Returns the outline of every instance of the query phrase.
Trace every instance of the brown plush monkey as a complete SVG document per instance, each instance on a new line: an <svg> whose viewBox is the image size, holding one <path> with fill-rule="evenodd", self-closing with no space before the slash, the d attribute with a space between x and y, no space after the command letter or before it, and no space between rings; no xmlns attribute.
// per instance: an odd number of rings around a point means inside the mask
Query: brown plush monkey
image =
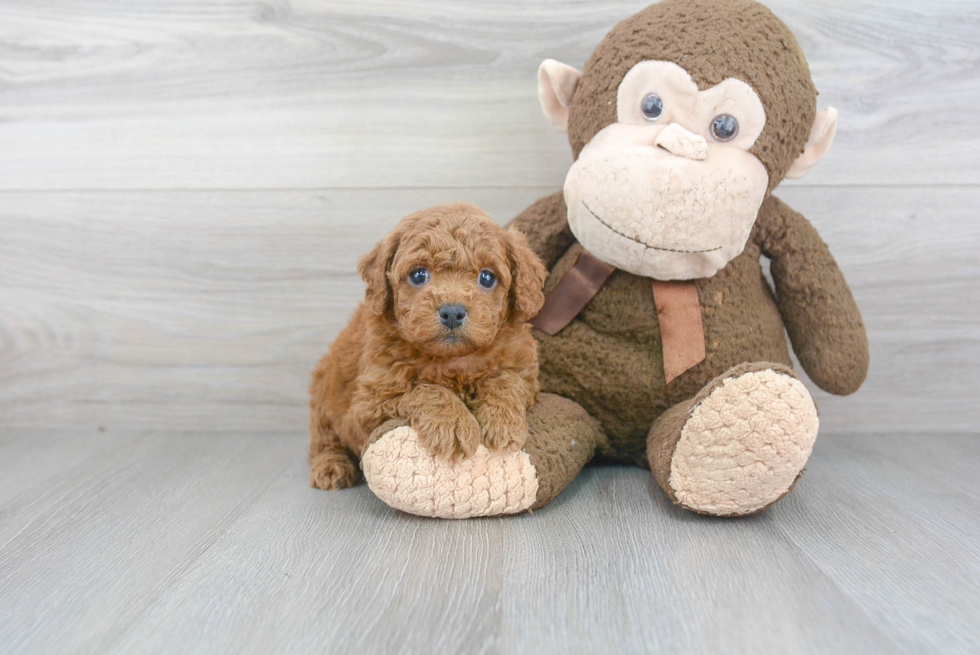
<svg viewBox="0 0 980 655"><path fill-rule="evenodd" d="M529 413L530 436L522 452L498 454L503 471L518 454L528 454L538 483L532 508L549 502L593 456L648 467L674 502L696 512L726 516L754 513L777 501L795 486L811 450L818 429L817 411L808 391L793 372L783 329L812 381L833 394L850 394L865 380L869 357L864 326L853 296L826 245L805 218L770 194L782 179L800 177L826 154L836 130L836 112L830 107L817 112L816 93L803 53L789 29L765 7L751 0L662 0L617 25L595 49L582 72L548 59L539 69L539 96L546 115L556 127L567 130L575 159L562 191L537 201L513 221L550 270L545 307L535 320L544 393ZM449 515L430 508L473 494L472 483L446 469L438 488L413 476L419 497L435 498L417 513ZM412 467L408 450L392 441L392 426L383 426L372 438L387 445L385 457ZM775 290L765 282L759 261L769 257ZM494 514L491 491L485 514Z"/></svg>

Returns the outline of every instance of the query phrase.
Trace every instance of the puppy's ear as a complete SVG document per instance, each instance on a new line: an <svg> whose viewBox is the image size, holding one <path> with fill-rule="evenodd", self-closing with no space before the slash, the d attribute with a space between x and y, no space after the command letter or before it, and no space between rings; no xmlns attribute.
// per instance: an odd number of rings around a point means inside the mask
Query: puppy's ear
<svg viewBox="0 0 980 655"><path fill-rule="evenodd" d="M510 291L511 309L510 321L523 323L534 317L542 307L545 297L542 290L547 272L539 257L532 251L525 236L517 230L512 229L505 231L508 255L511 264L512 282Z"/></svg>
<svg viewBox="0 0 980 655"><path fill-rule="evenodd" d="M387 235L368 253L361 258L358 263L358 271L366 284L365 301L373 314L384 314L393 300L391 291L387 278L387 274L401 239L403 231L397 227Z"/></svg>

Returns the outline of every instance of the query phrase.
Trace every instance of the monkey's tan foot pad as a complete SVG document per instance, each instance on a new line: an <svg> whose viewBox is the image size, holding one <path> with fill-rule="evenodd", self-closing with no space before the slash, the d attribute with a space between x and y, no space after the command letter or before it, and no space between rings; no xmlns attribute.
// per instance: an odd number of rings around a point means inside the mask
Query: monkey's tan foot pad
<svg viewBox="0 0 980 655"><path fill-rule="evenodd" d="M420 444L415 430L407 426L401 426L390 431L368 446L362 457L362 468L369 487L382 501L399 510L420 516L457 519L520 513L530 508L535 501L538 489L538 479L528 454L523 451L490 451L481 444L473 455L457 462L450 462L435 457Z"/></svg>
<svg viewBox="0 0 980 655"><path fill-rule="evenodd" d="M691 409L671 461L670 485L678 502L685 507L701 513L724 516L749 514L761 510L780 499L793 487L811 453L818 430L817 408L805 386L797 378L769 369L747 373L726 379Z"/></svg>

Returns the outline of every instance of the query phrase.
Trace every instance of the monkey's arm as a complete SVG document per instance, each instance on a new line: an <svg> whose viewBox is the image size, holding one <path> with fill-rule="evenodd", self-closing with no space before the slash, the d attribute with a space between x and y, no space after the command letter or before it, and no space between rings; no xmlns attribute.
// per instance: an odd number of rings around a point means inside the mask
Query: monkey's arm
<svg viewBox="0 0 980 655"><path fill-rule="evenodd" d="M525 234L531 248L542 260L549 272L561 255L574 243L574 238L568 225L566 207L562 190L538 200L526 209L507 225Z"/></svg>
<svg viewBox="0 0 980 655"><path fill-rule="evenodd" d="M812 380L825 391L840 395L847 395L857 390L866 377L869 364L868 342L863 321L851 291L829 249L809 221L775 197L769 196L760 210L755 238L763 253L772 260L771 269L778 306L784 320L793 348L803 367Z"/></svg>

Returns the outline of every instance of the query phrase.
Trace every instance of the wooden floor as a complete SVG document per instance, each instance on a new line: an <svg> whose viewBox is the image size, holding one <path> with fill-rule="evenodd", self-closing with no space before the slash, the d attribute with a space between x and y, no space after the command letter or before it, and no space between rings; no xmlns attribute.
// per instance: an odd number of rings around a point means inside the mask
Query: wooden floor
<svg viewBox="0 0 980 655"><path fill-rule="evenodd" d="M868 329L873 364L865 387L847 399L816 392L822 430L806 477L791 497L760 516L734 521L696 517L671 507L644 470L590 467L552 505L530 516L460 522L421 520L385 508L365 487L329 494L308 489L304 462L308 374L363 294L354 264L402 215L439 202L468 199L505 223L537 198L560 189L571 160L568 142L541 116L535 87L537 65L548 56L580 68L603 34L649 0L125 0L0 0L0 653L521 653L563 652L766 653L980 653L980 222L980 4L975 0L768 0L801 41L823 104L840 110L840 129L828 157L803 180L782 183L776 193L818 227L853 288Z"/></svg>
<svg viewBox="0 0 980 655"><path fill-rule="evenodd" d="M225 653L513 653L517 652L970 653L980 652L980 490L975 471L980 443L975 437L820 438L807 474L790 498L763 514L735 521L691 515L670 505L645 470L591 466L551 505L530 515L453 522L412 517L383 506L364 485L334 493L307 488L303 439L297 434L103 432L88 434L14 432L0 446L0 638L3 653L114 652Z"/></svg>

